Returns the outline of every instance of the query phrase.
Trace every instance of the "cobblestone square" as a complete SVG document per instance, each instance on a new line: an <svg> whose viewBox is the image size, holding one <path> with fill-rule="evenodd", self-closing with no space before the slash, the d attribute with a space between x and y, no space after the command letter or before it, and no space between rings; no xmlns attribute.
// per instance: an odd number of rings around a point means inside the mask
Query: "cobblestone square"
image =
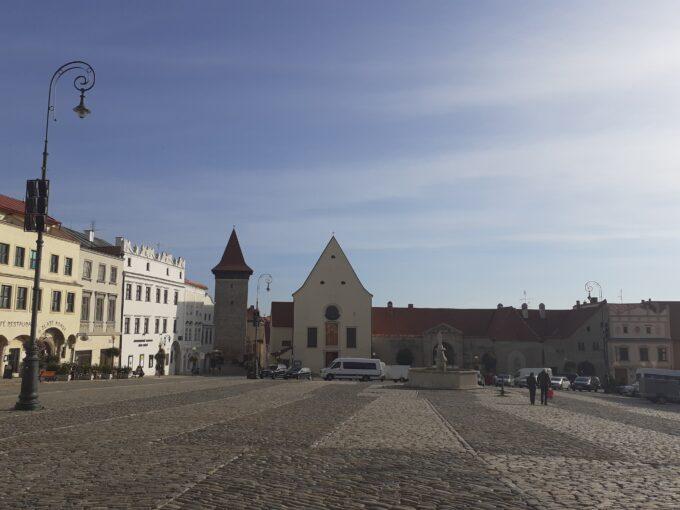
<svg viewBox="0 0 680 510"><path fill-rule="evenodd" d="M0 383L0 458L3 464L0 508L252 508L359 509L531 508L680 508L680 405L657 406L637 399L586 393L558 392L549 406L530 406L525 391L512 389L504 399L492 388L467 391L415 391L395 385L344 382L247 380L240 378L167 377L158 379L41 383L42 412L28 413L11 410L20 386L14 380Z"/></svg>

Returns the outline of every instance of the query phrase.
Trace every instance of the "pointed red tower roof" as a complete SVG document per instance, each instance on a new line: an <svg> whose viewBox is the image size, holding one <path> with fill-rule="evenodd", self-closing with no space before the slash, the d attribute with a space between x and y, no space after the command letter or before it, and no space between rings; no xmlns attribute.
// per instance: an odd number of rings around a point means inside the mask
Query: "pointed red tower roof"
<svg viewBox="0 0 680 510"><path fill-rule="evenodd" d="M249 276L254 272L246 263L234 228L233 229L222 257L219 263L211 270L216 277L227 277L239 275L244 276Z"/></svg>

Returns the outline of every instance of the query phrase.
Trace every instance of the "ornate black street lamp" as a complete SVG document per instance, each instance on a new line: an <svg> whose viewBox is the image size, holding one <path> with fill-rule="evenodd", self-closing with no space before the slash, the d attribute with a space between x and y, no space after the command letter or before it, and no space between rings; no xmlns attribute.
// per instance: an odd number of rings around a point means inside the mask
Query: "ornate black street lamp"
<svg viewBox="0 0 680 510"><path fill-rule="evenodd" d="M254 362L255 378L259 378L259 372L260 374L259 365L260 365L258 343L258 333L260 320L259 305L259 299L260 283L263 278L266 285L266 291L270 292L270 285L273 280L272 276L268 273L263 273L258 277L256 295L256 303L253 318L253 323L255 327L254 356ZM266 345L266 338L264 344ZM268 359L264 360L268 362Z"/></svg>
<svg viewBox="0 0 680 510"><path fill-rule="evenodd" d="M63 65L53 74L49 85L45 132L44 148L42 158L41 179L27 181L25 220L25 230L37 232L36 252L31 321L30 339L25 346L26 355L24 360L20 396L14 408L18 410L36 410L42 407L38 400L39 366L37 337L38 308L40 297L40 284L43 237L48 209L48 198L49 182L47 178L47 152L50 115L54 116L53 93L57 83L64 74L74 71L78 73L73 81L74 86L80 93L80 102L73 110L80 118L84 118L91 112L84 104L85 93L95 85L95 73L93 68L84 61L73 61Z"/></svg>

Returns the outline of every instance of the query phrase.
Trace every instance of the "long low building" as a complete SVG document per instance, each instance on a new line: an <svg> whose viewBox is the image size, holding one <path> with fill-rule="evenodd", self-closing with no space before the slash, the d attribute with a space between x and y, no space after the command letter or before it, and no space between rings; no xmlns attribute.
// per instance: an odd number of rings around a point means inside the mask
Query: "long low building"
<svg viewBox="0 0 680 510"><path fill-rule="evenodd" d="M543 304L533 310L524 305L520 309L500 304L493 309L418 308L412 305L397 307L390 302L384 307L373 307L371 293L364 287L339 244L333 236L303 284L292 296L292 302L272 302L269 351L276 360L290 363L295 359L316 372L337 357L377 357L389 364L408 364L414 366L431 366L434 362L437 337L441 331L450 366L464 368L479 368L488 373L512 372L523 367L552 367L555 371L603 375L605 371L605 344L608 333L607 303L593 299L565 310L548 310Z"/></svg>

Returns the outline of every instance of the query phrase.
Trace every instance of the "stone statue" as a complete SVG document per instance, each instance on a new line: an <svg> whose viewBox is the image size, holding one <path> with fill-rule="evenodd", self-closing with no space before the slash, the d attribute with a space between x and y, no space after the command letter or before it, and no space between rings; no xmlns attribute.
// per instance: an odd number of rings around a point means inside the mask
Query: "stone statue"
<svg viewBox="0 0 680 510"><path fill-rule="evenodd" d="M442 333L440 330L437 334L437 340L438 342L437 347L436 366L439 371L444 372L446 371L447 363L446 350L443 345L442 338Z"/></svg>

